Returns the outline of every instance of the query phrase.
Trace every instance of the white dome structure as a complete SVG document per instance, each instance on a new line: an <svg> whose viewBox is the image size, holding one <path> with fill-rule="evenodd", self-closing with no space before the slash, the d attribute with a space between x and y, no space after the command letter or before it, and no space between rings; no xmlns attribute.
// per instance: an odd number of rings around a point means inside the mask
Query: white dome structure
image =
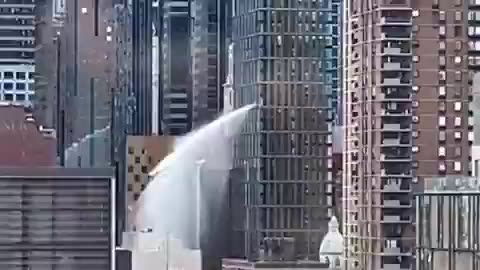
<svg viewBox="0 0 480 270"><path fill-rule="evenodd" d="M330 221L328 225L328 233L324 237L320 246L319 251L319 258L320 262L324 263L328 263L331 268L337 267L341 267L341 257L343 252L344 244L344 239L342 235L339 230L339 225L336 217L334 215Z"/></svg>

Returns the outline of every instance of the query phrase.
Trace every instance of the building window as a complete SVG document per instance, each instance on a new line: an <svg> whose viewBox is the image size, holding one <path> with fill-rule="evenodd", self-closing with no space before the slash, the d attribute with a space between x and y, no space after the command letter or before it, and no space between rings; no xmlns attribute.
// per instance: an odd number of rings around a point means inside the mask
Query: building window
<svg viewBox="0 0 480 270"><path fill-rule="evenodd" d="M459 51L462 49L462 42L461 41L457 41L455 42L456 46L456 50Z"/></svg>
<svg viewBox="0 0 480 270"><path fill-rule="evenodd" d="M446 35L446 27L444 26L440 26L439 29L439 34L442 38L443 37Z"/></svg>
<svg viewBox="0 0 480 270"><path fill-rule="evenodd" d="M455 117L455 127L461 127L462 123L462 118L460 117Z"/></svg>
<svg viewBox="0 0 480 270"><path fill-rule="evenodd" d="M26 77L25 72L16 72L16 78L22 80L24 80Z"/></svg>
<svg viewBox="0 0 480 270"><path fill-rule="evenodd" d="M440 131L439 134L439 141L443 141L442 142L446 140L446 132L444 131Z"/></svg>
<svg viewBox="0 0 480 270"><path fill-rule="evenodd" d="M3 89L6 90L13 90L13 83L4 83L3 85Z"/></svg>
<svg viewBox="0 0 480 270"><path fill-rule="evenodd" d="M446 80L446 72L444 71L439 71L439 80L444 81Z"/></svg>
<svg viewBox="0 0 480 270"><path fill-rule="evenodd" d="M14 73L12 72L4 72L4 79L14 79Z"/></svg>
<svg viewBox="0 0 480 270"><path fill-rule="evenodd" d="M16 89L19 90L20 90L24 91L26 87L25 84L26 83L18 83L17 81L16 85Z"/></svg>
<svg viewBox="0 0 480 270"><path fill-rule="evenodd" d="M439 165L439 171L445 171L446 169L445 163L444 162L440 162Z"/></svg>
<svg viewBox="0 0 480 270"><path fill-rule="evenodd" d="M455 37L459 37L462 36L462 27L460 26L455 26L454 29L454 35Z"/></svg>
<svg viewBox="0 0 480 270"><path fill-rule="evenodd" d="M456 172L460 172L461 170L461 166L462 166L461 162L457 161L455 161L454 164L454 171Z"/></svg>
<svg viewBox="0 0 480 270"><path fill-rule="evenodd" d="M445 66L446 64L446 57L442 55L440 56L439 57L439 65L441 66Z"/></svg>
<svg viewBox="0 0 480 270"><path fill-rule="evenodd" d="M455 64L459 64L462 63L462 57L460 56L456 56L454 59Z"/></svg>
<svg viewBox="0 0 480 270"><path fill-rule="evenodd" d="M444 116L439 116L438 121L438 125L441 127L445 127L446 123L446 117Z"/></svg>
<svg viewBox="0 0 480 270"><path fill-rule="evenodd" d="M438 149L438 156L441 157L445 157L446 153L446 150L444 146L440 146Z"/></svg>
<svg viewBox="0 0 480 270"><path fill-rule="evenodd" d="M446 12L442 10L440 11L439 12L439 20L441 21L445 21L446 19Z"/></svg>
<svg viewBox="0 0 480 270"><path fill-rule="evenodd" d="M439 50L443 50L442 51L446 49L446 42L444 41L440 41L439 44Z"/></svg>
<svg viewBox="0 0 480 270"><path fill-rule="evenodd" d="M460 101L456 101L454 104L454 111L459 112L461 111L462 107L462 103Z"/></svg>
<svg viewBox="0 0 480 270"><path fill-rule="evenodd" d="M455 19L457 22L461 22L462 20L462 12L460 11L456 11L455 14Z"/></svg>
<svg viewBox="0 0 480 270"><path fill-rule="evenodd" d="M438 93L440 97L444 97L446 94L446 86L439 86L438 91Z"/></svg>
<svg viewBox="0 0 480 270"><path fill-rule="evenodd" d="M462 79L462 75L461 71L456 71L455 74L455 80L457 81L461 81Z"/></svg>
<svg viewBox="0 0 480 270"><path fill-rule="evenodd" d="M440 112L445 112L446 110L446 102L444 101L440 101L438 105L440 107L438 107Z"/></svg>

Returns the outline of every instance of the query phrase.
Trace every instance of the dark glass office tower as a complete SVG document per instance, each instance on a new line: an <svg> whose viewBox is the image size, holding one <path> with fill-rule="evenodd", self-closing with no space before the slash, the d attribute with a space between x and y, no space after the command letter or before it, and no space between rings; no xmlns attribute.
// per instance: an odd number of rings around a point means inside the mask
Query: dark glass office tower
<svg viewBox="0 0 480 270"><path fill-rule="evenodd" d="M162 29L163 33L161 41L162 45L162 66L163 77L162 84L162 110L161 121L162 133L166 135L181 135L191 130L192 124L192 107L191 78L190 27L191 23L190 16L190 5L189 0L163 0L163 12Z"/></svg>
<svg viewBox="0 0 480 270"><path fill-rule="evenodd" d="M334 120L337 125L342 124L342 107L341 103L342 97L342 83L341 79L342 65L342 4L343 0L329 0L332 2L331 23L331 31L333 39L333 43L332 47L331 52L327 52L327 63L328 68L327 79L326 78L327 83L331 81L332 85L332 91L334 97L332 101L333 103L332 105L334 109ZM332 60L328 61L328 59L329 58Z"/></svg>
<svg viewBox="0 0 480 270"><path fill-rule="evenodd" d="M137 135L150 135L152 132L152 79L152 12L153 8L151 0L132 1L132 72L132 92L135 99L135 105L133 109L133 129L130 133Z"/></svg>
<svg viewBox="0 0 480 270"><path fill-rule="evenodd" d="M157 14L158 1L150 0L139 0L135 1L119 0L114 2L113 16L114 34L114 44L111 60L114 67L111 72L112 82L112 112L111 119L112 165L117 168L116 177L119 183L117 187L117 226L118 230L117 243L121 241L121 233L126 227L126 194L127 190L126 173L127 135L140 135L147 136L152 134L153 124L152 109L154 102L152 98L152 38L154 34L154 27L158 22L154 20Z"/></svg>
<svg viewBox="0 0 480 270"><path fill-rule="evenodd" d="M332 26L336 24L333 19L333 1L303 0L299 1L252 0L233 0L234 86L235 107L256 103L260 106L250 114L235 150L235 168L245 171L245 175L233 180L232 186L236 185L234 198L243 198L233 219L235 245L245 244L242 254L235 254L251 260L262 259L294 260L305 259L318 260L318 249L323 236L327 231L327 224L330 217L339 214L332 209L335 204L332 171L332 137L334 102L333 86L331 72L334 68L332 61L335 44ZM272 248L273 241L281 245L280 249ZM237 197L239 190L246 194ZM280 250L283 254L274 254Z"/></svg>
<svg viewBox="0 0 480 270"><path fill-rule="evenodd" d="M227 5L228 1L216 0L191 0L191 6L192 28L191 32L192 62L192 90L193 98L192 102L193 116L193 125L197 126L213 120L221 110L223 106L223 84L225 80L226 62L227 11Z"/></svg>
<svg viewBox="0 0 480 270"><path fill-rule="evenodd" d="M113 58L115 58L115 71L113 76L115 87L116 109L118 123L115 128L120 132L125 132L131 135L151 135L152 130L152 40L154 29L155 7L152 0L130 1L123 0L116 3L114 7L115 37L115 52Z"/></svg>

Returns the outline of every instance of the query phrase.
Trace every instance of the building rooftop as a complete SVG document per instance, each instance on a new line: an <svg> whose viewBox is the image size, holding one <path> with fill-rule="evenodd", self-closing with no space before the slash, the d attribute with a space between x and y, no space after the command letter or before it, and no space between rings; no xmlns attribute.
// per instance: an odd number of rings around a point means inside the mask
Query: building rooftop
<svg viewBox="0 0 480 270"><path fill-rule="evenodd" d="M0 102L0 167L51 166L56 166L56 145L55 132L37 125L33 116L31 108L27 107L21 104L10 102Z"/></svg>
<svg viewBox="0 0 480 270"><path fill-rule="evenodd" d="M227 269L245 270L262 269L332 269L336 268L330 268L328 264L317 261L250 261L243 259L222 259L222 269L226 270Z"/></svg>

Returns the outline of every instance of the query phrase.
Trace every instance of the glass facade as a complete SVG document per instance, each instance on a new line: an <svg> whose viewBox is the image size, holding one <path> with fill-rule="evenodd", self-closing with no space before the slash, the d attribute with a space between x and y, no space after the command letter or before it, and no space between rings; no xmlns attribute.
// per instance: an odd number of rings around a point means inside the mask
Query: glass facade
<svg viewBox="0 0 480 270"><path fill-rule="evenodd" d="M4 2L0 10L0 34L2 38L0 41L0 78L2 82L0 85L0 100L10 101L8 102L28 103L34 93L34 81L33 74L35 71L35 59L34 55L35 47L35 35L34 31L35 27L35 2L31 0L20 2L9 0Z"/></svg>
<svg viewBox="0 0 480 270"><path fill-rule="evenodd" d="M334 196L332 173L332 132L336 100L334 89L338 89L337 83L338 47L335 43L338 39L332 31L338 31L336 15L332 1L305 0L301 1L247 0L234 0L233 4L234 84L235 107L253 103L260 104L251 114L235 148L235 168L246 170L246 175L237 178L233 184L244 194L243 199L236 201L244 211L233 218L235 242L245 243L244 254L249 260L262 258L261 251L266 249L271 239L281 239L294 243L293 256L298 259L318 259L318 250L322 237L327 231L327 222L333 214Z"/></svg>

